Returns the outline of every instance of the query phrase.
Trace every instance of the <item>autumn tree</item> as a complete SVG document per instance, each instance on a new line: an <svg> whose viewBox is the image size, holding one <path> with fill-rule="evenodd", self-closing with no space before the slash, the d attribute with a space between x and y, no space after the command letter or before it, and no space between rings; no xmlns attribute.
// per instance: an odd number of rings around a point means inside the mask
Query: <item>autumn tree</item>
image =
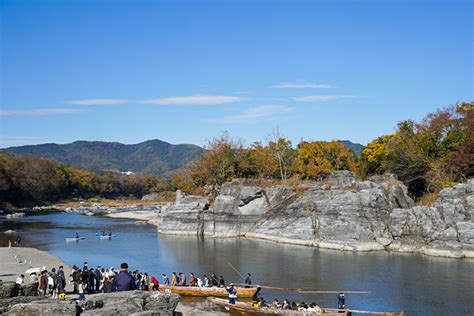
<svg viewBox="0 0 474 316"><path fill-rule="evenodd" d="M298 144L294 167L295 172L303 179L314 179L318 180L336 170L346 170L355 171L355 156L353 152L349 150L341 143L336 141L326 142L306 142L304 141Z"/></svg>

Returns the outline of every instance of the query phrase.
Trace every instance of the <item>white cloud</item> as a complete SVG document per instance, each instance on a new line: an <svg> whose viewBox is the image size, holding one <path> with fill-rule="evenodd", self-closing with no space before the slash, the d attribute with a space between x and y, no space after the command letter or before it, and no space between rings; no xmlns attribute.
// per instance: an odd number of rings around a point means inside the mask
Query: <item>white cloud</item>
<svg viewBox="0 0 474 316"><path fill-rule="evenodd" d="M200 95L193 95L191 96L175 96L163 98L159 98L146 100L141 103L149 104L164 105L216 105L234 103L248 100L248 98L239 97L235 96L222 96Z"/></svg>
<svg viewBox="0 0 474 316"><path fill-rule="evenodd" d="M280 83L275 84L270 88L283 89L321 89L332 88L332 86L328 84L310 83L298 83L286 82L282 82Z"/></svg>
<svg viewBox="0 0 474 316"><path fill-rule="evenodd" d="M204 122L211 123L223 124L242 123L253 123L273 119L281 114L292 112L291 108L286 106L270 105L264 105L244 110L238 114L226 116L219 118L206 119Z"/></svg>
<svg viewBox="0 0 474 316"><path fill-rule="evenodd" d="M38 109L0 109L0 116L40 116L56 114L66 114L80 112L84 111L80 109L66 108L40 108Z"/></svg>
<svg viewBox="0 0 474 316"><path fill-rule="evenodd" d="M306 102L319 102L335 100L339 99L354 98L354 96L348 95L313 95L309 96L303 96L295 97L291 98L295 101Z"/></svg>
<svg viewBox="0 0 474 316"><path fill-rule="evenodd" d="M125 99L81 99L77 100L67 100L62 103L68 104L79 105L87 106L100 105L116 105L128 103L129 101Z"/></svg>

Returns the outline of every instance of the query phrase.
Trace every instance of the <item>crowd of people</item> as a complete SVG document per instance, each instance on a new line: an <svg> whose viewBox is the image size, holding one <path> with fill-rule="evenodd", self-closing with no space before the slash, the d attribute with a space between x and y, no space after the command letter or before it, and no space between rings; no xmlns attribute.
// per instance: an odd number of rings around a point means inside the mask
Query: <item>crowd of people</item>
<svg viewBox="0 0 474 316"><path fill-rule="evenodd" d="M136 290L155 291L159 290L159 281L147 272L143 273L137 270L129 272L127 263L121 263L118 273L114 267L104 268L98 265L95 269L88 266L88 262L84 262L82 269L74 265L69 276L69 281L73 287L73 293L78 294L79 300L84 300L86 294L105 293ZM235 304L237 297L237 290L233 283L226 285L223 275L218 277L215 273L211 273L209 277L205 274L198 278L192 271L189 275L189 283L185 274L181 272L172 272L171 279L164 272L161 276L163 286L215 287L225 288L228 293L229 303ZM39 273L33 272L29 276L30 282L37 285L37 295L66 299L66 274L62 265L57 268L53 268L48 272L44 266ZM303 311L319 313L321 309L317 303L313 302L311 304L291 302L286 299L281 302L276 298L269 304L261 297L254 296L252 305L256 307L264 307L277 309ZM24 294L25 277L22 273L16 281L19 295ZM345 298L344 293L338 293L338 309L345 309ZM245 287L250 287L252 283L251 275L249 272L244 282Z"/></svg>
<svg viewBox="0 0 474 316"><path fill-rule="evenodd" d="M37 284L37 291L40 296L49 296L53 298L66 298L66 285L68 281L73 286L73 293L79 295L79 300L84 300L86 294L103 293L108 293L118 291L138 290L153 291L158 291L160 283L158 279L146 272L141 272L137 270L129 272L127 263L120 264L120 271L116 271L114 267L106 268L99 266L95 268L89 267L88 262L84 262L82 268L74 265L68 279L66 279L66 274L62 265L58 269L53 268L49 271L44 267L38 272L32 272L29 277L29 283ZM161 276L163 285L168 286L213 287L221 287L225 288L226 284L223 276L217 277L216 273L211 273L209 277L204 273L201 278L192 273L189 274L189 280L183 272L172 272L171 279L164 272ZM18 288L18 292L21 296L25 285L25 277L23 274L18 277L16 283ZM251 286L251 275L249 272L245 281L246 286Z"/></svg>

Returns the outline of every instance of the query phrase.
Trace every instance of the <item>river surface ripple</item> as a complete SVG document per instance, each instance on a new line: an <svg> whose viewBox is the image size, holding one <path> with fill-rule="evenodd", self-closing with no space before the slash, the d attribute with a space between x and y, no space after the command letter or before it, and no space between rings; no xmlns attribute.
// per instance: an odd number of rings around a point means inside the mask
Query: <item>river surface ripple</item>
<svg viewBox="0 0 474 316"><path fill-rule="evenodd" d="M149 272L160 280L161 273L182 272L200 275L214 272L218 275L223 275L226 281L241 282L240 277L229 267L228 261L244 274L251 271L254 283L283 287L328 290L357 290L372 291L367 295L345 295L348 308L369 310L405 311L406 315L473 315L472 302L474 298L474 260L439 258L408 254L397 254L385 252L359 253L322 250L314 248L243 239L219 239L158 235L154 225L138 225L129 220L85 216L73 213L52 213L45 215L38 215L15 219L3 220L0 225L0 232L10 229L20 232L24 239L24 245L39 248L59 257L70 265L81 265L85 261L89 261L89 266L118 267L121 262L128 262L131 269ZM264 289L262 294L268 302L275 298L318 303L326 307L335 307L337 302L334 294L300 294L293 292L271 291ZM118 236L112 240L99 240L94 234L101 230L110 230ZM77 243L65 243L65 237L74 236L76 232L87 238ZM0 234L5 245L6 235Z"/></svg>

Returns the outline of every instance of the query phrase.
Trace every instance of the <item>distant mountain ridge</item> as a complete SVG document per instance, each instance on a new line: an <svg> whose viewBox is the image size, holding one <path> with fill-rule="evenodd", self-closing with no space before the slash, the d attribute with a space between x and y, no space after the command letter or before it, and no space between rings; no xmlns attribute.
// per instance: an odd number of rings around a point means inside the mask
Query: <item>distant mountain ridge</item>
<svg viewBox="0 0 474 316"><path fill-rule="evenodd" d="M359 143L354 143L348 140L338 140L347 147L346 148L353 150L357 157L360 157L362 151L365 146Z"/></svg>
<svg viewBox="0 0 474 316"><path fill-rule="evenodd" d="M184 164L197 158L202 155L204 149L196 145L186 144L175 145L157 139L129 145L116 142L88 141L78 141L66 144L58 144L52 143L5 148L1 150L13 154L36 156L45 157L60 162L98 171L114 170L115 171L131 171L135 173L142 174L149 173L159 175L167 175L183 166Z"/></svg>
<svg viewBox="0 0 474 316"><path fill-rule="evenodd" d="M122 172L131 171L138 174L154 174L160 176L167 176L179 169L188 162L196 159L202 155L204 148L190 144L184 144L174 145L157 139L135 144L124 144L116 142L90 141L76 141L72 143L64 144L48 143L44 144L13 147L6 148L0 150L11 154L26 155L44 157L59 162L97 171L120 171ZM357 156L360 156L361 151L364 147L363 145L346 140L339 141L344 144L347 148L353 150Z"/></svg>

